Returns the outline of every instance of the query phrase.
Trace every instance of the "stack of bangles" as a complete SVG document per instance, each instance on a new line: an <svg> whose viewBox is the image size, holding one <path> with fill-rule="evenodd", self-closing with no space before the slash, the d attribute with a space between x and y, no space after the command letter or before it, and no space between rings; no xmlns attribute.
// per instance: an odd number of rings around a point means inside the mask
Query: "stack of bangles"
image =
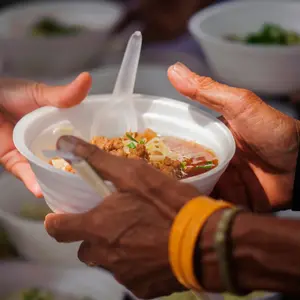
<svg viewBox="0 0 300 300"><path fill-rule="evenodd" d="M203 290L196 275L195 264L196 249L198 248L199 237L204 226L209 217L219 210L223 210L223 213L218 224L214 240L215 249L219 265L221 280L226 291L233 293L237 293L230 274L229 265L230 250L228 246L229 240L229 235L232 223L236 214L243 210L227 202L214 200L208 197L202 196L189 201L180 211L176 217L172 226L169 241L169 259L174 274L179 282L186 288L201 292ZM196 262L200 264L200 257Z"/></svg>

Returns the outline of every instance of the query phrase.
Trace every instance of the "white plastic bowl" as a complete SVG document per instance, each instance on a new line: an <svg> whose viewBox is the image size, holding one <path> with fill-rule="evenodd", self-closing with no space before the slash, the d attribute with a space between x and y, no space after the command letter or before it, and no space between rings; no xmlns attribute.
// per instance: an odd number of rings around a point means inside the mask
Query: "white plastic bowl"
<svg viewBox="0 0 300 300"><path fill-rule="evenodd" d="M37 199L26 189L22 182L18 180L8 173L5 172L0 174L0 188L1 192L0 211L0 224L8 234L9 239L21 256L28 260L40 263L44 263L49 265L54 264L62 266L84 266L77 258L77 252L79 247L79 243L61 244L58 243L47 234L42 221L34 221L20 217L20 212L25 205L37 205L39 202L43 204L43 199Z"/></svg>
<svg viewBox="0 0 300 300"><path fill-rule="evenodd" d="M16 126L13 133L14 142L18 150L28 159L41 187L45 199L52 210L58 212L70 212L74 213L86 211L96 206L101 200L94 190L77 175L55 169L47 163L47 159L42 155L41 150L55 148L57 137L52 134L53 129L67 122L71 122L75 128L79 130L85 139L90 139L91 120L99 108L110 100L111 95L95 95L87 98L82 104L70 109L61 110L49 107L39 109L22 118ZM150 128L162 135L169 135L194 140L214 150L219 158L219 166L207 173L183 180L190 183L198 188L200 193L209 194L235 153L235 143L232 134L224 124L212 116L188 104L170 99L152 96L140 95L134 95L135 106L139 117L139 130ZM102 119L102 126L108 136L123 135L127 126L120 121Z"/></svg>
<svg viewBox="0 0 300 300"><path fill-rule="evenodd" d="M66 268L50 266L46 266L30 263L13 262L7 263L2 262L0 265L0 296L2 300L4 297L19 290L37 287L46 289L57 293L61 295L69 295L79 299L85 297L89 297L96 300L100 299L111 300L122 300L126 290L122 286L118 284L110 274L102 270L84 267L80 268Z"/></svg>
<svg viewBox="0 0 300 300"><path fill-rule="evenodd" d="M300 86L300 46L265 46L259 45L253 46L240 44L224 40L224 35L231 34L244 35L248 33L257 31L265 23L274 23L295 31L300 33L300 2L286 0L281 2L259 0L261 1L231 1L224 3L211 6L195 14L191 19L189 23L190 32L199 43L203 49L209 64L213 72L217 79L231 85L248 89L267 94L288 94L299 90Z"/></svg>
<svg viewBox="0 0 300 300"><path fill-rule="evenodd" d="M15 5L9 7L0 12L0 40L1 44L0 55L0 71L17 77L52 76L65 76L76 72L85 70L88 64L100 60L99 55L104 37L108 30L118 19L122 13L123 7L116 3L104 1L56 1L46 2L37 2ZM30 30L33 24L44 17L52 17L61 22L69 24L83 25L92 32L84 32L72 37L52 37L54 38L34 37L30 36Z"/></svg>

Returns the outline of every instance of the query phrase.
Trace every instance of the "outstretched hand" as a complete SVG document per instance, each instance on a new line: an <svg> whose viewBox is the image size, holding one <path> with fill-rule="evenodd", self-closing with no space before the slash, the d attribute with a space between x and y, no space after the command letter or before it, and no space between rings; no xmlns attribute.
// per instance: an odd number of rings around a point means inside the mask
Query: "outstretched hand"
<svg viewBox="0 0 300 300"><path fill-rule="evenodd" d="M61 108L65 108L73 106L80 103L86 96L91 86L91 76L87 73L82 73L71 83L65 86L60 86L52 87L42 84L25 80L5 79L0 80L0 138L1 142L0 153L0 163L10 172L23 181L27 188L37 197L41 197L42 194L34 175L27 160L18 152L13 143L12 136L14 126L18 120L28 113L43 106L53 106Z"/></svg>
<svg viewBox="0 0 300 300"><path fill-rule="evenodd" d="M181 64L177 63L169 68L168 73L169 78L174 87L182 94L221 114L223 122L228 126L235 138L237 145L237 152L215 189L213 197L244 205L256 211L268 211L274 208L289 207L292 196L296 164L299 147L299 131L300 125L298 121L274 109L261 100L258 96L248 90L230 87L216 82L210 78L197 75Z"/></svg>

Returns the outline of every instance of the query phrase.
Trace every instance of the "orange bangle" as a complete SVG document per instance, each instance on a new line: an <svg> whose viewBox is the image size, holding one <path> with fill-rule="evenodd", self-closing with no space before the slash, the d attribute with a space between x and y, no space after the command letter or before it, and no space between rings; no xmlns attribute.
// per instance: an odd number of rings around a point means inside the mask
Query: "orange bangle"
<svg viewBox="0 0 300 300"><path fill-rule="evenodd" d="M222 201L216 201L208 197L202 196L203 197L198 197L188 202L180 211L175 219L171 229L169 241L169 259L174 274L180 283L190 289L201 291L202 289L197 280L194 273L194 265L193 261L195 246L198 236L207 220L212 214L218 210L232 207L232 204Z"/></svg>

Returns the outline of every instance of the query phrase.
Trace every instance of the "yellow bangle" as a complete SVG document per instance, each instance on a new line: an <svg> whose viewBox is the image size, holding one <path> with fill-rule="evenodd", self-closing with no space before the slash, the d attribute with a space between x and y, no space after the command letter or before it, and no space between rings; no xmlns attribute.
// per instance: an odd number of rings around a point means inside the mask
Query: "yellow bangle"
<svg viewBox="0 0 300 300"><path fill-rule="evenodd" d="M204 225L209 217L218 210L226 208L232 207L232 204L222 201L216 201L208 197L202 196L204 197L198 197L190 201L180 210L173 223L170 234L169 243L169 259L174 274L181 284L190 289L201 291L202 289L195 276L193 258L197 239Z"/></svg>

